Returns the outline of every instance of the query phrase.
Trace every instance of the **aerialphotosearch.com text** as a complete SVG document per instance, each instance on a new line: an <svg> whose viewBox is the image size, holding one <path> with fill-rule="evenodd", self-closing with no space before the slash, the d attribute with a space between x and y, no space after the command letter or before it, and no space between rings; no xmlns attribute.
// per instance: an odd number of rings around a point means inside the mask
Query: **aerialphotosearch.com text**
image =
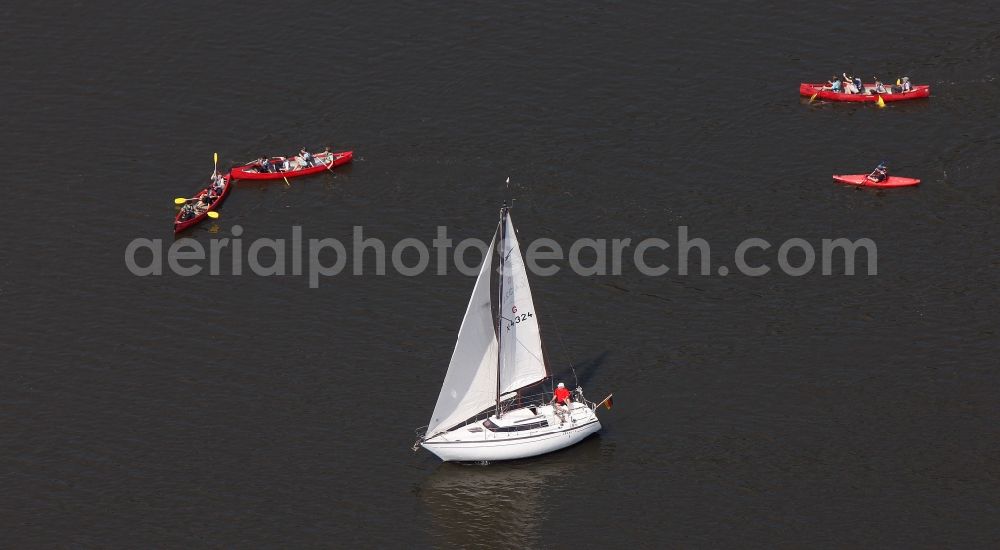
<svg viewBox="0 0 1000 550"><path fill-rule="evenodd" d="M366 234L362 226L355 226L349 238L303 238L302 226L292 226L289 239L257 238L244 243L241 225L233 225L230 231L231 237L213 237L205 244L192 238L183 238L166 245L162 239L135 238L125 248L125 265L136 276L161 276L167 271L180 276L212 275L307 276L309 288L318 288L322 278L343 275L348 268L352 275L386 275L388 268L404 276L417 276L431 270L438 275L446 275L452 268L468 276L476 275L489 244L477 238L467 238L456 242L448 236L447 226L438 226L436 235L429 243L411 236L391 243ZM659 237L627 238L578 238L567 247L551 239L543 238L520 244L527 269L535 276L552 276L566 268L581 276L621 275L625 269L633 269L646 276L680 275L727 276L734 271L745 276L756 277L777 273L795 277L817 272L824 276L865 274L877 275L877 245L872 239L825 238L816 242L794 237L775 244L759 237L745 238L733 248L731 265L712 266L712 246L704 239L691 236L688 226L679 226L672 242Z"/></svg>

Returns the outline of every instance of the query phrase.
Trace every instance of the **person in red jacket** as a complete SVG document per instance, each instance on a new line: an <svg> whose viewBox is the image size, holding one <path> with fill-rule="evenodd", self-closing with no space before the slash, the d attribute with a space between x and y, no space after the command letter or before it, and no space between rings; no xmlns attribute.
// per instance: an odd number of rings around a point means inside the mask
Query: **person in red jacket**
<svg viewBox="0 0 1000 550"><path fill-rule="evenodd" d="M560 418L561 424L564 419L564 415L570 411L570 391L565 387L564 383L560 382L555 389L553 397L550 403L554 403L554 409L556 413Z"/></svg>

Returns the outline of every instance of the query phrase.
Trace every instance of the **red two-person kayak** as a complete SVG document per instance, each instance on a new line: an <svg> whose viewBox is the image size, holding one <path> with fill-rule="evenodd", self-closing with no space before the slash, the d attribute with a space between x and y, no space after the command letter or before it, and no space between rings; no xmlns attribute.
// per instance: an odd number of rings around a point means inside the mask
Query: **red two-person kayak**
<svg viewBox="0 0 1000 550"><path fill-rule="evenodd" d="M199 223L207 217L208 212L216 210L224 200L228 194L231 188L231 175L225 174L223 182L223 188L219 196L205 209L200 211L194 216L185 220L181 220L183 209L176 214L174 225L174 233L176 234ZM201 197L208 192L209 187L207 186L194 195L195 199L200 201Z"/></svg>
<svg viewBox="0 0 1000 550"><path fill-rule="evenodd" d="M901 101L929 97L930 91L930 85L914 85L910 91L897 93L868 93L875 88L874 83L864 84L865 92L856 94L837 92L828 89L824 90L823 87L829 87L828 83L800 83L800 95L810 97L815 94L817 98L831 101L854 102L876 102L879 96L886 102Z"/></svg>
<svg viewBox="0 0 1000 550"><path fill-rule="evenodd" d="M317 165L310 167L302 167L302 163L298 156L292 157L289 162L291 167L289 171L261 172L259 160L243 166L233 168L230 173L234 179L258 180L273 180L308 175L330 170L338 166L351 162L353 155L353 151L345 151L341 152L321 153L313 155ZM284 158L272 158L270 162L279 164L285 160Z"/></svg>
<svg viewBox="0 0 1000 550"><path fill-rule="evenodd" d="M841 183L859 186L863 186L885 188L913 186L919 184L921 180L917 179L893 176L889 176L884 180L880 182L874 182L868 179L868 174L857 174L853 175L833 175L834 181Z"/></svg>

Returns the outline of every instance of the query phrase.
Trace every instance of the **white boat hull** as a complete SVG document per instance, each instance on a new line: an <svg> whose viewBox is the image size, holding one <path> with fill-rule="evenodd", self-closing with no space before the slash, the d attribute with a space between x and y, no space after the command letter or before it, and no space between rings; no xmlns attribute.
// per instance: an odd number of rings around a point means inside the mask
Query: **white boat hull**
<svg viewBox="0 0 1000 550"><path fill-rule="evenodd" d="M572 412L561 424L551 406L540 407L527 418L517 420L519 412L523 418L527 409L519 409L505 415L501 421L492 416L488 421L506 425L514 425L518 422L530 422L535 419L548 421L548 426L526 431L495 432L483 427L484 423L480 422L438 435L421 443L423 447L445 461L498 461L528 458L559 450L575 444L601 429L601 425L595 413L585 405L574 402Z"/></svg>

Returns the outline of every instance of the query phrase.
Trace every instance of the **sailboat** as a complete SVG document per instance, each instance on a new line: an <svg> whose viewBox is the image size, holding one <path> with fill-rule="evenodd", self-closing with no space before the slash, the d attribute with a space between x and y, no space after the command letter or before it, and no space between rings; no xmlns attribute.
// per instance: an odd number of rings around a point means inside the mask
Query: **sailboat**
<svg viewBox="0 0 1000 550"><path fill-rule="evenodd" d="M551 394L522 395L523 391L550 378L543 353L537 313L535 309L524 263L508 207L503 205L497 229L479 272L436 405L426 429L419 430L413 451L423 447L444 461L500 461L536 456L574 445L602 428L595 411L602 404L610 406L611 394L598 404L586 400L580 387L576 388L569 403L561 405L551 403ZM491 279L494 250L499 242L499 271L495 317Z"/></svg>

